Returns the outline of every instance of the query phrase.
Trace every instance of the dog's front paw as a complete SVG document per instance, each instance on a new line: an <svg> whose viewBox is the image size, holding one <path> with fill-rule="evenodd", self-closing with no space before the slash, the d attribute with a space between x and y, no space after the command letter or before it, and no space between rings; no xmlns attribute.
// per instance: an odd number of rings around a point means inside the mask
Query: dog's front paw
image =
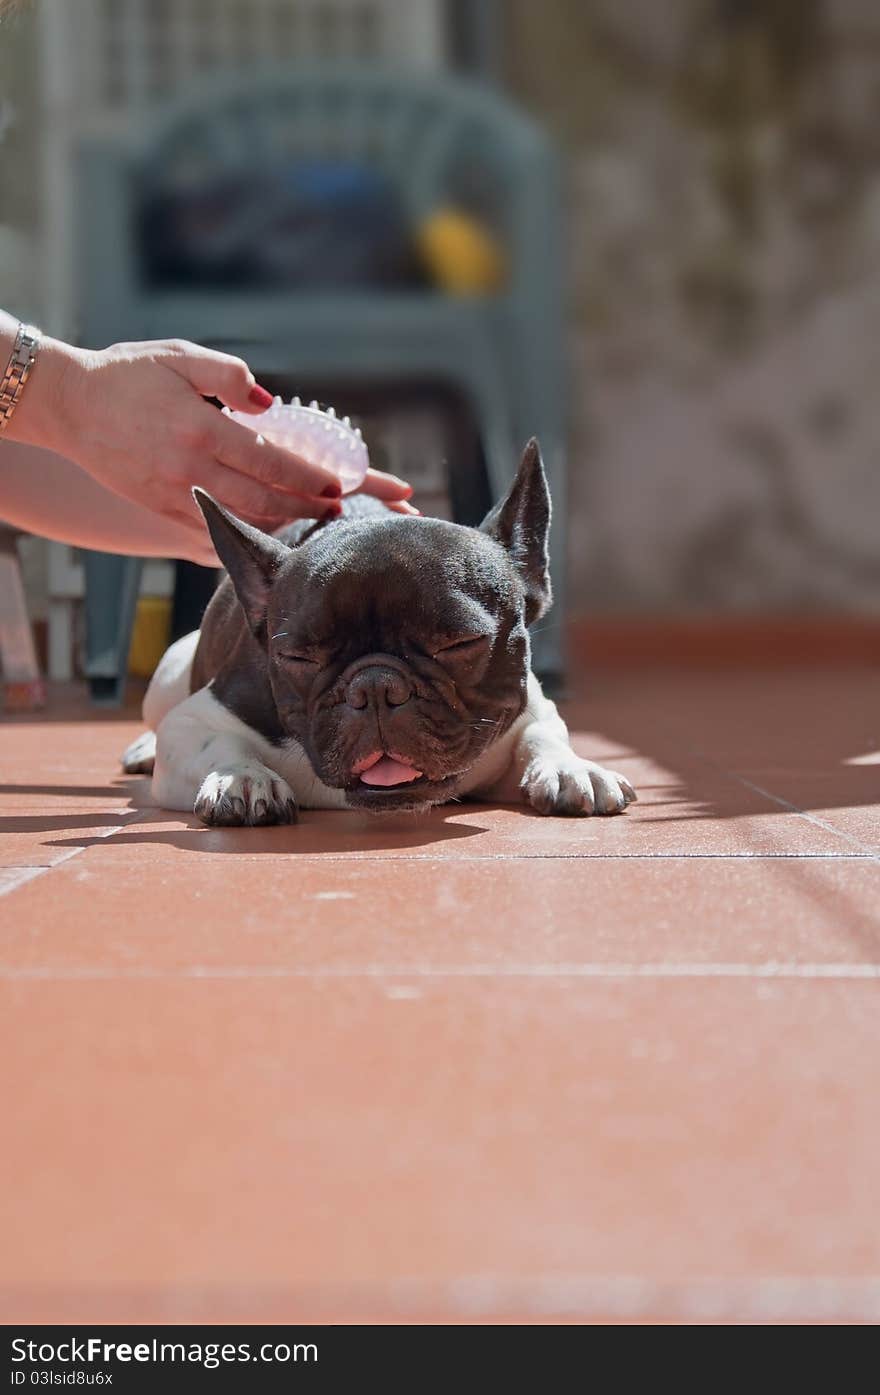
<svg viewBox="0 0 880 1395"><path fill-rule="evenodd" d="M194 813L209 826L228 826L290 824L297 820L297 808L293 793L285 781L257 761L244 765L224 768L210 773L203 781L194 805Z"/></svg>
<svg viewBox="0 0 880 1395"><path fill-rule="evenodd" d="M540 813L566 816L607 815L621 813L637 796L629 781L622 775L579 757L569 750L555 750L535 753L524 773L520 786L528 803Z"/></svg>
<svg viewBox="0 0 880 1395"><path fill-rule="evenodd" d="M153 774L156 754L156 736L154 732L146 731L127 747L121 759L122 770L127 774Z"/></svg>

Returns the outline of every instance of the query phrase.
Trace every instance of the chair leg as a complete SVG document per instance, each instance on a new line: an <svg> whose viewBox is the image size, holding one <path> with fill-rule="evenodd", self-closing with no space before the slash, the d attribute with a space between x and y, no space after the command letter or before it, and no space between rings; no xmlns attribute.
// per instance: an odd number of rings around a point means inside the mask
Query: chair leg
<svg viewBox="0 0 880 1395"><path fill-rule="evenodd" d="M85 603L86 637L86 660L85 669L92 701L100 705L119 706L124 701L130 645L143 565L142 559L88 551L84 555L86 584Z"/></svg>
<svg viewBox="0 0 880 1395"><path fill-rule="evenodd" d="M48 658L47 667L50 680L68 682L74 677L73 653L74 615L74 600L70 597L50 597L48 609Z"/></svg>
<svg viewBox="0 0 880 1395"><path fill-rule="evenodd" d="M2 676L2 708L8 711L23 711L43 707L46 700L45 683L39 671L14 533L3 528L0 532L0 672Z"/></svg>

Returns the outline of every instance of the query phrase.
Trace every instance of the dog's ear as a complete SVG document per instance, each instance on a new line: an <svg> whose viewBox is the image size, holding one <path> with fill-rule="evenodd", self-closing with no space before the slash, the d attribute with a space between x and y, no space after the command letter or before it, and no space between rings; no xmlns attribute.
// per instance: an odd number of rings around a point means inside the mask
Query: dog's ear
<svg viewBox="0 0 880 1395"><path fill-rule="evenodd" d="M228 573L251 630L258 640L264 641L266 629L266 612L269 593L282 562L289 556L290 550L285 544L237 518L199 488L193 488L193 494L203 514L216 551Z"/></svg>
<svg viewBox="0 0 880 1395"><path fill-rule="evenodd" d="M548 610L552 601L548 548L551 508L549 491L537 440L533 438L527 444L516 476L506 497L493 508L481 524L481 530L503 546L508 551L523 581L526 599L526 623L530 625Z"/></svg>

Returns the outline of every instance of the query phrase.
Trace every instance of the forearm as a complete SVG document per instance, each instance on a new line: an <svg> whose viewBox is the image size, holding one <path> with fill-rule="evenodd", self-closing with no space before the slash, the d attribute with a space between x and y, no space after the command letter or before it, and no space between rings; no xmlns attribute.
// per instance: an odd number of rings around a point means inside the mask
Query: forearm
<svg viewBox="0 0 880 1395"><path fill-rule="evenodd" d="M104 488L70 460L51 452L0 438L0 519L26 531L75 546L135 556L176 557L206 565L219 566L206 533L198 533Z"/></svg>

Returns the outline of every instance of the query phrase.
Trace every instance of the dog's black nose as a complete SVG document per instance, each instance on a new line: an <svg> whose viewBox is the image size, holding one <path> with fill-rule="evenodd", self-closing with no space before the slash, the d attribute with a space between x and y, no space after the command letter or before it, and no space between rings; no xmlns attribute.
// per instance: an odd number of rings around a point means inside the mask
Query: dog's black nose
<svg viewBox="0 0 880 1395"><path fill-rule="evenodd" d="M346 688L346 702L354 709L361 710L370 706L379 707L383 705L397 707L404 705L412 695L412 686L404 674L395 668L376 665L372 665L358 670L349 681Z"/></svg>

